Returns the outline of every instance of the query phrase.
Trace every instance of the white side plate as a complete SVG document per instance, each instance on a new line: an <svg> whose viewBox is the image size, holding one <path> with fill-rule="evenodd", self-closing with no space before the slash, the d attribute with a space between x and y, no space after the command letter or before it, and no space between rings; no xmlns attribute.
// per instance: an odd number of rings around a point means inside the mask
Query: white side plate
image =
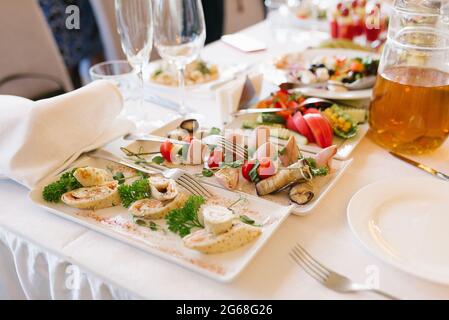
<svg viewBox="0 0 449 320"><path fill-rule="evenodd" d="M405 178L403 179L390 179L372 184L362 189L354 195L349 204L347 212L348 221L352 231L361 243L372 253L379 258L401 270L416 276L438 283L449 284L449 256L448 252L449 234L449 183L433 178Z"/></svg>

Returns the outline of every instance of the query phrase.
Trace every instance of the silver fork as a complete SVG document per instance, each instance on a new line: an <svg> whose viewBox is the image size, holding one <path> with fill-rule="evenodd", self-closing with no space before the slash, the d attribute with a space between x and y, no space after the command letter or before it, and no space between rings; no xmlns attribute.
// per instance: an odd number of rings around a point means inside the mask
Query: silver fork
<svg viewBox="0 0 449 320"><path fill-rule="evenodd" d="M337 292L343 293L347 293L363 291L371 291L392 300L398 300L398 298L382 291L363 284L359 284L354 282L348 278L329 269L310 255L301 245L297 244L290 253L291 258L299 265L312 277L326 287Z"/></svg>
<svg viewBox="0 0 449 320"><path fill-rule="evenodd" d="M87 153L87 156L94 158L110 161L132 168L139 171L147 173L151 175L157 174L161 174L166 178L175 180L178 184L192 194L209 198L213 196L211 192L204 187L199 181L191 175L183 170L179 169L166 169L165 167L154 165L148 165L150 170L143 166L134 164L124 160L104 150L98 150Z"/></svg>
<svg viewBox="0 0 449 320"><path fill-rule="evenodd" d="M235 143L227 139L223 136L219 135L211 135L206 137L201 140L204 144L211 146L220 146L224 151L230 152L234 154L239 158L248 159L248 151L245 147ZM159 136L155 135L145 134L128 134L124 136L124 140L139 141L143 141L162 142L169 141L175 144L188 145L188 143L184 141L180 141Z"/></svg>

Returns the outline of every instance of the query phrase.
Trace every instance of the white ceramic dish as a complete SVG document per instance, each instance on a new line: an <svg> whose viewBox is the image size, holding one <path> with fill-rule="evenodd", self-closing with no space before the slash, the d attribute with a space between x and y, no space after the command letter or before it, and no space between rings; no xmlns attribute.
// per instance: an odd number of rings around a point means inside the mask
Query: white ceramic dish
<svg viewBox="0 0 449 320"><path fill-rule="evenodd" d="M293 214L300 215L307 215L323 200L328 192L330 192L335 184L341 177L352 163L352 159L348 160L339 160L333 159L333 172L329 175L325 177L321 177L314 179L315 193L315 197L308 205L292 205L286 192L263 197L263 198L281 205L286 208L290 207ZM134 152L138 152L142 147L145 152L157 152L159 149L160 143L147 142L138 142L130 144L127 148ZM168 132L172 131L178 127L182 119L178 119L153 132L153 133L160 136L166 136ZM198 166L182 166L182 168L194 174L199 174L204 167L200 165ZM202 178L202 181L209 185L224 189L213 176L212 178ZM242 182L239 186L242 191L256 196L255 188L248 188L248 183ZM313 154L306 152L302 153L307 157ZM242 176L239 181L243 181Z"/></svg>
<svg viewBox="0 0 449 320"><path fill-rule="evenodd" d="M432 281L449 285L449 256L447 248L449 241L449 210L449 183L431 177L425 178L388 179L367 186L355 194L349 204L347 212L348 221L352 231L360 242L374 255L401 270L413 275Z"/></svg>
<svg viewBox="0 0 449 320"><path fill-rule="evenodd" d="M214 85L224 81L232 79L236 73L242 72L251 67L246 64L235 64L227 66L218 65L219 74L217 79L207 82L189 85L185 85L187 90L205 90L209 89ZM156 82L151 79L151 75L164 63L161 59L150 63L146 69L145 74L147 74L148 78L145 84L153 89L166 91L171 92L175 91L179 91L179 87L166 85Z"/></svg>
<svg viewBox="0 0 449 320"><path fill-rule="evenodd" d="M366 57L370 56L379 59L378 55L373 53L355 50L341 49L309 49L297 54L302 62L297 64L306 66L317 57L330 56L338 56L351 58L358 57ZM326 99L341 100L358 100L371 98L372 93L372 89L364 90L358 90L343 92L333 92L325 89L307 88L296 89L303 94L309 96L318 97ZM270 61L263 66L264 75L267 80L277 85L288 81L286 71L276 68L274 61Z"/></svg>
<svg viewBox="0 0 449 320"><path fill-rule="evenodd" d="M247 204L251 217L259 223L263 223L262 233L258 239L239 249L228 253L209 255L203 254L185 247L180 237L168 231L152 231L147 228L138 226L132 222L132 218L128 211L121 206L96 211L80 210L69 207L61 203L55 204L45 202L42 197L43 187L57 178L53 177L48 179L31 191L30 198L34 203L50 212L140 249L173 262L181 266L222 282L229 282L236 278L289 215L291 208L283 206L252 196L245 196L248 200ZM113 165L110 163L85 157L79 160L73 167L92 166L102 168ZM239 199L239 194L208 185L209 190L222 198L230 201ZM155 221L159 226L164 226L164 220Z"/></svg>

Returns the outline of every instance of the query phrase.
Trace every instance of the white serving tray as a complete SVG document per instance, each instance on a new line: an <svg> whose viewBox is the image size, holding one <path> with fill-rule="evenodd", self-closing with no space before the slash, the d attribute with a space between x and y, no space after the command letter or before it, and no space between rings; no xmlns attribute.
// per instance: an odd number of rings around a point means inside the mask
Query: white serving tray
<svg viewBox="0 0 449 320"><path fill-rule="evenodd" d="M264 196L263 199L279 204L285 208L291 208L291 212L296 215L304 216L312 212L316 207L325 197L327 193L331 191L333 187L350 166L353 160L340 160L334 159L332 165L333 169L331 174L325 177L321 177L314 179L315 193L315 197L311 202L306 205L297 205L291 203L286 192L273 195ZM157 152L159 149L160 143L152 142L135 142L125 147L134 152L138 152L142 148L147 152ZM176 119L151 133L153 134L166 137L167 133L177 128L183 119ZM202 178L202 180L205 184L228 191L223 187L222 187L214 177L210 178ZM177 166L188 171L193 174L197 174L201 172L203 167L201 166ZM254 188L250 190L246 187L247 183L241 183L239 191L261 198L256 195ZM307 157L314 154L306 151L302 153ZM239 180L244 180L241 176Z"/></svg>
<svg viewBox="0 0 449 320"><path fill-rule="evenodd" d="M170 261L181 266L221 282L231 282L239 275L288 216L292 207L282 206L260 198L246 195L247 201L246 207L250 210L249 216L259 223L263 223L261 236L251 243L237 250L223 254L207 255L187 248L183 245L182 240L179 236L168 231L152 231L147 228L138 226L132 222L132 218L128 211L121 206L95 211L74 209L62 203L56 204L45 202L42 197L42 191L45 185L57 180L57 177L51 177L44 181L30 192L29 197L35 204L56 215L72 221L120 241ZM71 166L75 167L92 166L102 168L113 166L110 162L84 157ZM217 195L232 202L241 196L237 193L211 186L207 186L210 191ZM155 222L161 226L165 226L163 219Z"/></svg>

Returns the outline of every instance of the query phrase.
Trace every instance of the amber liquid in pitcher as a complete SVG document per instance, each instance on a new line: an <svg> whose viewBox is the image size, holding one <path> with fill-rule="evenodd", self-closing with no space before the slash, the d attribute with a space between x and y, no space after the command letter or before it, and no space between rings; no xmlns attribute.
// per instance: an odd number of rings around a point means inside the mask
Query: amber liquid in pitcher
<svg viewBox="0 0 449 320"><path fill-rule="evenodd" d="M389 67L379 76L374 91L370 109L370 136L378 144L388 149L411 154L419 154L431 151L437 148L445 141L449 134L449 74L435 69L415 67L400 67Z"/></svg>

